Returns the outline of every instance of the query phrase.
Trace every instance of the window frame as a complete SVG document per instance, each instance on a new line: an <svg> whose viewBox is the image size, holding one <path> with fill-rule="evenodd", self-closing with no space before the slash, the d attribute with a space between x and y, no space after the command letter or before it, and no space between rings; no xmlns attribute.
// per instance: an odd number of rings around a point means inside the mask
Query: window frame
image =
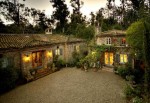
<svg viewBox="0 0 150 103"><path fill-rule="evenodd" d="M122 53L121 55L120 53L119 59L120 57L120 61L118 61L122 64L124 64L128 62L128 55L124 53L124 54Z"/></svg>
<svg viewBox="0 0 150 103"><path fill-rule="evenodd" d="M107 45L111 45L112 43L111 37L107 37L106 39L106 43Z"/></svg>
<svg viewBox="0 0 150 103"><path fill-rule="evenodd" d="M36 51L32 52L32 66L34 68L38 68L43 66L43 57L44 51ZM33 54L35 54L35 58L33 55ZM35 65L35 63L36 63L36 64Z"/></svg>

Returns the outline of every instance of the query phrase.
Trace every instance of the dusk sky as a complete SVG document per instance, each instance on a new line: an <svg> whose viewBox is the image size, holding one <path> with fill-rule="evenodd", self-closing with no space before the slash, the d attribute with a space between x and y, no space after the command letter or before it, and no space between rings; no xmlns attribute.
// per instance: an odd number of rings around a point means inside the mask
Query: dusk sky
<svg viewBox="0 0 150 103"><path fill-rule="evenodd" d="M82 0L84 3L83 8L82 6L81 11L83 14L88 16L90 13L91 12L93 11L94 12L98 11L101 7L105 7L107 2L107 0ZM48 1L50 0L26 0L24 3L27 5L25 6L32 7L33 7L37 9L44 10L45 10L45 11L47 15L51 15L54 9L52 8L52 4ZM68 6L70 11L72 11L71 7L69 1L70 3L70 0L66 0L66 2ZM119 1L121 0L116 0L116 4L119 4ZM21 1L23 0L19 0Z"/></svg>

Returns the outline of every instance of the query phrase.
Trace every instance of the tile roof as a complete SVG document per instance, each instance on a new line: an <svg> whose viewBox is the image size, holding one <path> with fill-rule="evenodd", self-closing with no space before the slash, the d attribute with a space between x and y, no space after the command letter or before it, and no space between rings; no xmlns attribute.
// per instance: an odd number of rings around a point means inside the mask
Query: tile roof
<svg viewBox="0 0 150 103"><path fill-rule="evenodd" d="M57 43L74 42L80 42L85 40L81 39L70 37L64 35L54 34L56 35L44 34L29 34L31 35L27 34L29 35L23 34L0 34L0 49L15 48L20 48L29 47L38 46L49 45Z"/></svg>
<svg viewBox="0 0 150 103"><path fill-rule="evenodd" d="M103 32L96 36L100 37L113 36L125 36L126 34L126 32L121 30L111 30Z"/></svg>

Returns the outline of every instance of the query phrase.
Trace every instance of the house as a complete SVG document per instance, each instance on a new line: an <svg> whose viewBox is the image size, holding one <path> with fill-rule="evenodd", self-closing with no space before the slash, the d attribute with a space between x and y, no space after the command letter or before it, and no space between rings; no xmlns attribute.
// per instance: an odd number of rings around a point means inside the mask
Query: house
<svg viewBox="0 0 150 103"><path fill-rule="evenodd" d="M119 65L127 63L131 63L132 62L131 57L131 55L129 51L130 50L130 46L127 44L126 39L126 33L125 31L117 30L111 30L109 31L103 32L97 35L96 36L96 44L100 46L107 46L107 48L104 52L103 50L103 54L101 58L103 58L104 65L109 66Z"/></svg>
<svg viewBox="0 0 150 103"><path fill-rule="evenodd" d="M37 74L39 74L40 77L40 74L45 73L50 73L51 70L50 69L48 66L48 65L53 63L53 59L56 54L58 57L66 62L69 62L72 58L72 53L75 51L80 52L80 48L81 48L86 45L86 42L82 39L74 38L70 36L61 35L57 34L53 35L54 34L33 34L27 35L23 34L17 35L19 34L0 34L0 67L3 68L11 67L15 68L19 71L20 71L23 77L28 81L32 80L37 78Z"/></svg>

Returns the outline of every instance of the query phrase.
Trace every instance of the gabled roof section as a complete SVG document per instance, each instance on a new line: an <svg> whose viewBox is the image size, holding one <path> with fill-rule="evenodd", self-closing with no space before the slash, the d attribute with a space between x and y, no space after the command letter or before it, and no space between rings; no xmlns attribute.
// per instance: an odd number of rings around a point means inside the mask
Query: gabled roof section
<svg viewBox="0 0 150 103"><path fill-rule="evenodd" d="M81 42L85 40L76 38L63 35L55 34L56 35L40 34L27 34L29 35L25 34L0 34L0 49L16 48L23 48L28 47L41 46L55 44L61 43L65 43L68 42L66 43L77 42Z"/></svg>
<svg viewBox="0 0 150 103"><path fill-rule="evenodd" d="M126 34L126 32L122 30L111 30L103 32L96 36L99 37L109 37L107 36L111 37L109 36L115 36L113 37L118 36L125 36Z"/></svg>

